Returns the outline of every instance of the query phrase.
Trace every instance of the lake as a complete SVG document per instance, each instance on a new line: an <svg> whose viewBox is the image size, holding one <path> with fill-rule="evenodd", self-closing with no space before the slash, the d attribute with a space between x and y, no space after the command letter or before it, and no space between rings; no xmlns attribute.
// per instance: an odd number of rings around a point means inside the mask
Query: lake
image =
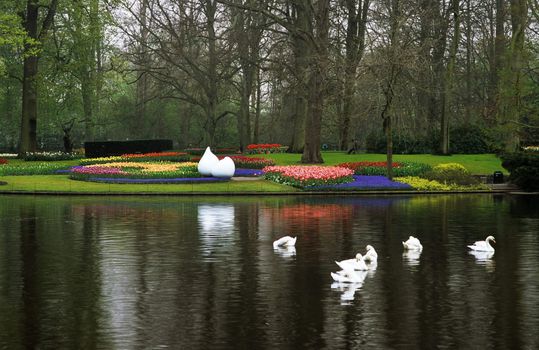
<svg viewBox="0 0 539 350"><path fill-rule="evenodd" d="M367 197L342 196L250 197L81 197L0 195L0 349L40 348L115 349L355 349L367 347L375 349L539 349L539 249L539 196L470 194ZM339 269L334 261L352 258L358 252L364 253L368 243L378 251L378 265L366 274L361 284L335 284L329 274ZM495 254L471 254L466 246L491 234L496 238ZM405 254L401 242L411 235L420 238L424 248L421 254ZM272 242L284 235L298 236L295 249L273 249Z"/></svg>

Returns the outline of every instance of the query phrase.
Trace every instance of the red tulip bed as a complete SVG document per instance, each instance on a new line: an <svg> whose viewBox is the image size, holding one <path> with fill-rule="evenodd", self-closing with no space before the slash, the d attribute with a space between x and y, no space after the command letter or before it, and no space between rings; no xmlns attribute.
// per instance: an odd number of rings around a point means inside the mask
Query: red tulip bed
<svg viewBox="0 0 539 350"><path fill-rule="evenodd" d="M280 144L251 144L247 146L247 148L246 152L250 154L254 154L275 153L281 153L285 152L288 148L287 146L284 146Z"/></svg>

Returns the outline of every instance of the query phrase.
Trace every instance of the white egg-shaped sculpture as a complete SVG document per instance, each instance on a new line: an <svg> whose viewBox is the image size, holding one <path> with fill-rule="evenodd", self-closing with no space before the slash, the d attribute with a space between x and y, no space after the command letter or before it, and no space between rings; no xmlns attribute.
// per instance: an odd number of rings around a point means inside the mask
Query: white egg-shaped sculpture
<svg viewBox="0 0 539 350"><path fill-rule="evenodd" d="M216 155L212 153L210 147L207 147L203 155L198 164L198 172L203 175L210 176L211 176L212 171L213 167L219 163L219 159Z"/></svg>
<svg viewBox="0 0 539 350"><path fill-rule="evenodd" d="M221 160L212 168L211 175L215 177L227 178L231 178L234 174L235 170L235 165L233 160L229 157L225 157L225 158Z"/></svg>

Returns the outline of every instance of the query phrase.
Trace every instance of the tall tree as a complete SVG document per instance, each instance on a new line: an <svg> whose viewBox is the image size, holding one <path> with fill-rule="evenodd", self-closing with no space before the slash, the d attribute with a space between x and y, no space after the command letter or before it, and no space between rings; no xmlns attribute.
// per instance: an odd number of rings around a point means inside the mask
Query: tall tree
<svg viewBox="0 0 539 350"><path fill-rule="evenodd" d="M305 126L305 144L301 160L302 163L323 163L323 159L321 153L321 126L324 110L326 95L328 59L329 33L330 22L329 21L329 14L330 0L316 0L308 7L314 8L314 22L311 26L311 39L310 44L312 48L312 54L308 72L308 84L309 98L308 111Z"/></svg>
<svg viewBox="0 0 539 350"><path fill-rule="evenodd" d="M345 65L342 101L342 112L339 131L340 149L345 151L348 147L350 142L350 124L354 106L354 95L356 90L357 70L365 49L365 40L367 17L370 4L370 0L347 0L344 2L347 18L345 45Z"/></svg>
<svg viewBox="0 0 539 350"><path fill-rule="evenodd" d="M451 5L450 5L454 20L453 19L454 26L453 35L449 52L448 60L445 71L444 80L444 92L443 96L440 126L440 153L445 155L449 154L449 122L451 111L453 104L453 96L455 93L455 84L454 80L455 68L460 38L460 0L451 0Z"/></svg>
<svg viewBox="0 0 539 350"><path fill-rule="evenodd" d="M498 109L499 117L499 122L505 125L504 140L504 146L507 151L513 151L518 148L520 141L519 135L521 122L521 117L523 116L522 99L522 94L524 73L523 71L526 66L525 57L525 33L528 23L528 0L510 0L511 30L511 38L507 61L505 65L504 74L502 81L500 108Z"/></svg>
<svg viewBox="0 0 539 350"><path fill-rule="evenodd" d="M38 112L37 108L38 100L37 82L38 74L38 66L40 53L33 53L24 58L23 67L22 113L20 138L19 147L19 154L24 154L28 152L33 152L37 150L37 124ZM56 11L58 0L51 0L46 6L38 0L27 0L26 6L26 10L23 14L23 19L24 27L28 37L41 43L44 41L53 22ZM26 49L30 50L33 48L28 44L26 44ZM40 22L40 17L44 17L41 21ZM44 14L42 10L45 9Z"/></svg>

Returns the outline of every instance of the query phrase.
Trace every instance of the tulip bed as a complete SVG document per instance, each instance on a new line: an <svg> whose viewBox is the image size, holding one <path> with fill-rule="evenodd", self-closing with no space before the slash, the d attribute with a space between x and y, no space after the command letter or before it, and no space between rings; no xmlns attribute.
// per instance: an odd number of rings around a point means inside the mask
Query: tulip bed
<svg viewBox="0 0 539 350"><path fill-rule="evenodd" d="M273 153L284 153L289 148L286 146L284 146L280 144L249 144L246 151L249 154Z"/></svg>
<svg viewBox="0 0 539 350"><path fill-rule="evenodd" d="M332 185L345 183L353 181L353 171L350 169L342 167L328 166L268 166L263 169L266 178L275 182L301 188L305 188L313 186Z"/></svg>
<svg viewBox="0 0 539 350"><path fill-rule="evenodd" d="M188 162L181 163L163 162L112 162L108 163L104 163L72 167L70 173L70 179L92 181L95 179L102 181L105 179L164 179L192 178L201 177L198 172L196 163Z"/></svg>
<svg viewBox="0 0 539 350"><path fill-rule="evenodd" d="M65 169L66 167L65 163L46 162L28 162L28 163L12 165L13 164L5 164L0 167L0 176L10 176L39 175L46 175L55 174L59 170Z"/></svg>
<svg viewBox="0 0 539 350"><path fill-rule="evenodd" d="M80 163L81 165L100 164L114 162L186 162L190 160L189 154L182 152L157 152L155 153L133 154L125 154L120 156L116 156L95 158L81 159Z"/></svg>
<svg viewBox="0 0 539 350"><path fill-rule="evenodd" d="M351 162L338 164L337 166L352 169L356 175L387 175L387 162L381 162ZM431 170L431 166L427 164L412 162L393 162L393 166L392 168L394 176L421 176Z"/></svg>

